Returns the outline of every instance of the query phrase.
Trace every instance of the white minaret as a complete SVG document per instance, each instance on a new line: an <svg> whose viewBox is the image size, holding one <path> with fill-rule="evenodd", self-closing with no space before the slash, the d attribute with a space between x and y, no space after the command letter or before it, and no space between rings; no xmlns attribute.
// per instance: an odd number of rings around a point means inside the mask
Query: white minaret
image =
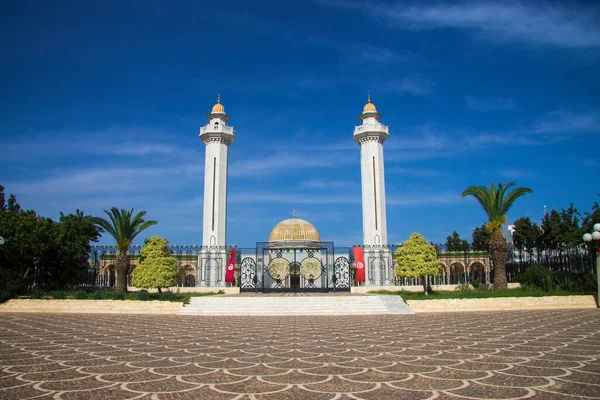
<svg viewBox="0 0 600 400"><path fill-rule="evenodd" d="M359 117L363 124L354 128L354 139L360 146L362 194L363 229L363 244L367 246L376 246L387 245L386 201L385 188L383 144L389 136L388 127L378 122L382 116L377 112L375 105L371 103L369 94L367 103L364 107L363 112Z"/></svg>
<svg viewBox="0 0 600 400"><path fill-rule="evenodd" d="M235 134L233 126L226 126L229 119L222 104L220 104L220 94L216 103L213 107L211 112L206 118L210 121L205 126L201 127L199 136L206 146L205 159L204 194L203 233L202 247L222 247L226 245L227 212L228 162L228 147L235 139Z"/></svg>

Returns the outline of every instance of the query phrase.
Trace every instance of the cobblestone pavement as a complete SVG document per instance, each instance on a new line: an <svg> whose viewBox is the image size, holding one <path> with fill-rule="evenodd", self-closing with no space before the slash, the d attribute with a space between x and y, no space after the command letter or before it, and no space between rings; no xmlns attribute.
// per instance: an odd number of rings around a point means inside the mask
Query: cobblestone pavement
<svg viewBox="0 0 600 400"><path fill-rule="evenodd" d="M600 310L561 310L557 311L521 311L482 313L458 313L391 316L287 317L207 317L116 315L31 314L0 314L0 398L83 399L379 399L539 398L544 399L600 398Z"/></svg>

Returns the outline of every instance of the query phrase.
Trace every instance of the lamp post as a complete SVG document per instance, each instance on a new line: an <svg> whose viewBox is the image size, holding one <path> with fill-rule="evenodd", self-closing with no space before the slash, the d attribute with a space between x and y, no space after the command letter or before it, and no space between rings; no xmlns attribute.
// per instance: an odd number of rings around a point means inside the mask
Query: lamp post
<svg viewBox="0 0 600 400"><path fill-rule="evenodd" d="M585 233L583 236L583 240L586 242L590 242L593 240L597 240L596 257L596 261L597 283L598 287L597 288L598 292L597 293L597 302L600 307L600 223L596 223L593 227L594 230L593 233Z"/></svg>

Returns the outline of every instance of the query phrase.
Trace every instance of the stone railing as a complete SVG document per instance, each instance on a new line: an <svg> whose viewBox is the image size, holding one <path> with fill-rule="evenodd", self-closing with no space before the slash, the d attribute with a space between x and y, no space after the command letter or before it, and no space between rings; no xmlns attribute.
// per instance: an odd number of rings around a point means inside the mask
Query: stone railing
<svg viewBox="0 0 600 400"><path fill-rule="evenodd" d="M369 132L369 131L384 132L388 134L389 134L389 129L386 125L378 123L379 124L367 124L359 126L356 126L354 130L354 134L358 134L364 132L364 131Z"/></svg>
<svg viewBox="0 0 600 400"><path fill-rule="evenodd" d="M200 128L200 134L208 133L213 132L222 132L230 134L233 134L233 127L224 125L210 125L208 126L204 126Z"/></svg>

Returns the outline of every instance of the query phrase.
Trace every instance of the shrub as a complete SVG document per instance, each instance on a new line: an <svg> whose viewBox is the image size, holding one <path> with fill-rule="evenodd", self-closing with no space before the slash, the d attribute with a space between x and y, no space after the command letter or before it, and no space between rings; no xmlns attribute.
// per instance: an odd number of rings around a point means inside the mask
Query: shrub
<svg viewBox="0 0 600 400"><path fill-rule="evenodd" d="M41 299L45 296L45 292L42 290L38 288L31 294L31 298L34 299Z"/></svg>
<svg viewBox="0 0 600 400"><path fill-rule="evenodd" d="M526 283L521 283L520 287L522 291L530 291L534 289L536 289L538 288L534 286Z"/></svg>
<svg viewBox="0 0 600 400"><path fill-rule="evenodd" d="M474 279L473 278L471 285L472 283L472 286L476 289L478 289L480 286L480 282L478 280Z"/></svg>
<svg viewBox="0 0 600 400"><path fill-rule="evenodd" d="M125 293L119 292L105 292L110 295L109 296L108 299L117 300L124 300L125 298Z"/></svg>
<svg viewBox="0 0 600 400"><path fill-rule="evenodd" d="M103 299L103 292L101 291L96 291L92 293L90 297L95 300L99 300Z"/></svg>
<svg viewBox="0 0 600 400"><path fill-rule="evenodd" d="M529 287L535 287L547 292L552 290L554 287L552 274L546 268L540 267L531 267L517 277L517 281L522 285L525 285Z"/></svg>
<svg viewBox="0 0 600 400"><path fill-rule="evenodd" d="M94 299L99 300L122 300L126 297L124 293L119 293L112 290L101 290L93 293L91 297Z"/></svg>
<svg viewBox="0 0 600 400"><path fill-rule="evenodd" d="M58 290L54 290L56 291L50 291L48 294L54 299L64 299L67 297L68 293L69 292Z"/></svg>
<svg viewBox="0 0 600 400"><path fill-rule="evenodd" d="M88 294L87 292L83 290L80 290L75 293L75 298L78 299L86 299L88 298Z"/></svg>
<svg viewBox="0 0 600 400"><path fill-rule="evenodd" d="M459 284L456 289L457 291L462 292L466 292L471 291L471 288L469 284Z"/></svg>
<svg viewBox="0 0 600 400"><path fill-rule="evenodd" d="M165 291L167 292L163 292L159 295L159 299L165 301L173 301L177 300L177 295L174 293L170 291Z"/></svg>
<svg viewBox="0 0 600 400"><path fill-rule="evenodd" d="M22 287L23 282L23 278L17 273L8 269L4 266L0 266L0 302L11 298L15 296L19 291Z"/></svg>
<svg viewBox="0 0 600 400"><path fill-rule="evenodd" d="M145 301L149 300L149 298L150 296L148 291L146 290L141 290L136 293L137 300Z"/></svg>
<svg viewBox="0 0 600 400"><path fill-rule="evenodd" d="M546 292L550 292L555 289L553 288L555 287L554 282L554 277L550 274L546 274L542 276L544 277L541 281L541 289Z"/></svg>
<svg viewBox="0 0 600 400"><path fill-rule="evenodd" d="M597 277L595 273L586 273L582 278L582 291L586 292L597 293L598 289L598 284Z"/></svg>

